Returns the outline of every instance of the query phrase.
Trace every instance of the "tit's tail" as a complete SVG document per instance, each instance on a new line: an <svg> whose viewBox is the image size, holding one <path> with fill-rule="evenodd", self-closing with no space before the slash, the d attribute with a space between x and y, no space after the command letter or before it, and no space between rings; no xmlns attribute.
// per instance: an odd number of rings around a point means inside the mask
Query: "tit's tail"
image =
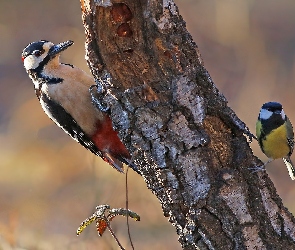
<svg viewBox="0 0 295 250"><path fill-rule="evenodd" d="M293 180L295 180L295 171L294 166L289 156L285 157L284 156L283 160L285 164L287 167L289 174L290 178Z"/></svg>

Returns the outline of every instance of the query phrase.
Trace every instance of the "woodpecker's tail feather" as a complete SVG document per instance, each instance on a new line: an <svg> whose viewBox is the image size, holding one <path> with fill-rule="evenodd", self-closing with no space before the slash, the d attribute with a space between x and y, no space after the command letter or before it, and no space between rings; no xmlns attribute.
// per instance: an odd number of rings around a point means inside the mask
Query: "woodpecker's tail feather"
<svg viewBox="0 0 295 250"><path fill-rule="evenodd" d="M107 153L104 153L103 156L105 161L107 162L118 171L121 173L124 173L123 165L122 162L111 155Z"/></svg>
<svg viewBox="0 0 295 250"><path fill-rule="evenodd" d="M289 156L288 157L284 157L283 160L284 162L287 167L289 174L290 178L293 180L295 180L295 171L294 166Z"/></svg>
<svg viewBox="0 0 295 250"><path fill-rule="evenodd" d="M141 173L138 168L133 162L132 159L128 159L124 157L123 156L123 160L122 160L126 165L130 167L136 172L140 175L141 175Z"/></svg>
<svg viewBox="0 0 295 250"><path fill-rule="evenodd" d="M138 168L132 161L133 160L123 157L119 157L119 159L118 159L114 157L110 154L105 152L103 156L105 161L107 162L118 171L121 173L124 173L123 163L130 167L136 172L141 175L141 174Z"/></svg>

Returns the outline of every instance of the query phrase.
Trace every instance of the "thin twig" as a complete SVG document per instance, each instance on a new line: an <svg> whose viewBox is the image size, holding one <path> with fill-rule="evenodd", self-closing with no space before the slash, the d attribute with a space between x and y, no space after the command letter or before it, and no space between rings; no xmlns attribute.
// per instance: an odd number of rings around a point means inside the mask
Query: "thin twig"
<svg viewBox="0 0 295 250"><path fill-rule="evenodd" d="M125 178L125 187L126 191L125 189L126 195L126 206L127 214L129 210L128 205L129 204L128 199L129 199L128 196L128 176L129 164L127 167ZM130 230L129 220L129 216L128 213L126 217L127 223L127 230L129 239L132 249L133 250L135 249L132 241Z"/></svg>
<svg viewBox="0 0 295 250"><path fill-rule="evenodd" d="M108 221L107 223L107 227L109 230L111 234L116 241L121 250L125 250L119 241L111 227Z"/></svg>

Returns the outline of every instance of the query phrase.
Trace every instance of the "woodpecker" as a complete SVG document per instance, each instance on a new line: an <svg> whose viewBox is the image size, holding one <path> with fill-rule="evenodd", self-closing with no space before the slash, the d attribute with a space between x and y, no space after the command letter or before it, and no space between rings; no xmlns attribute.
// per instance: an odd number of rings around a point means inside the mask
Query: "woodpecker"
<svg viewBox="0 0 295 250"><path fill-rule="evenodd" d="M87 149L107 162L119 172L123 172L123 162L133 168L136 172L140 173L136 165L131 162L131 157L128 151L124 145L120 140L117 132L113 129L111 120L108 114L96 108L91 100L90 87L95 84L94 79L82 70L72 65L68 64L60 63L60 53L72 45L73 41L67 41L55 45L51 42L46 40L40 40L29 44L22 52L22 58L26 71L34 84L35 92L45 113L61 128L69 135Z"/></svg>

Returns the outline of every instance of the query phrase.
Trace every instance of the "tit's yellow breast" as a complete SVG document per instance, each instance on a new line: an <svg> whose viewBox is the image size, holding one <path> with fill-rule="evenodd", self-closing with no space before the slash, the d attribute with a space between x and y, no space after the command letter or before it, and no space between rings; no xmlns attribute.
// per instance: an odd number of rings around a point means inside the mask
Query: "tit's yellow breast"
<svg viewBox="0 0 295 250"><path fill-rule="evenodd" d="M262 141L262 145L260 145L262 148L266 156L270 158L275 159L282 158L289 154L290 150L290 148L287 139L287 130L285 122L284 124L279 127L278 128L273 130L267 135L265 137Z"/></svg>

